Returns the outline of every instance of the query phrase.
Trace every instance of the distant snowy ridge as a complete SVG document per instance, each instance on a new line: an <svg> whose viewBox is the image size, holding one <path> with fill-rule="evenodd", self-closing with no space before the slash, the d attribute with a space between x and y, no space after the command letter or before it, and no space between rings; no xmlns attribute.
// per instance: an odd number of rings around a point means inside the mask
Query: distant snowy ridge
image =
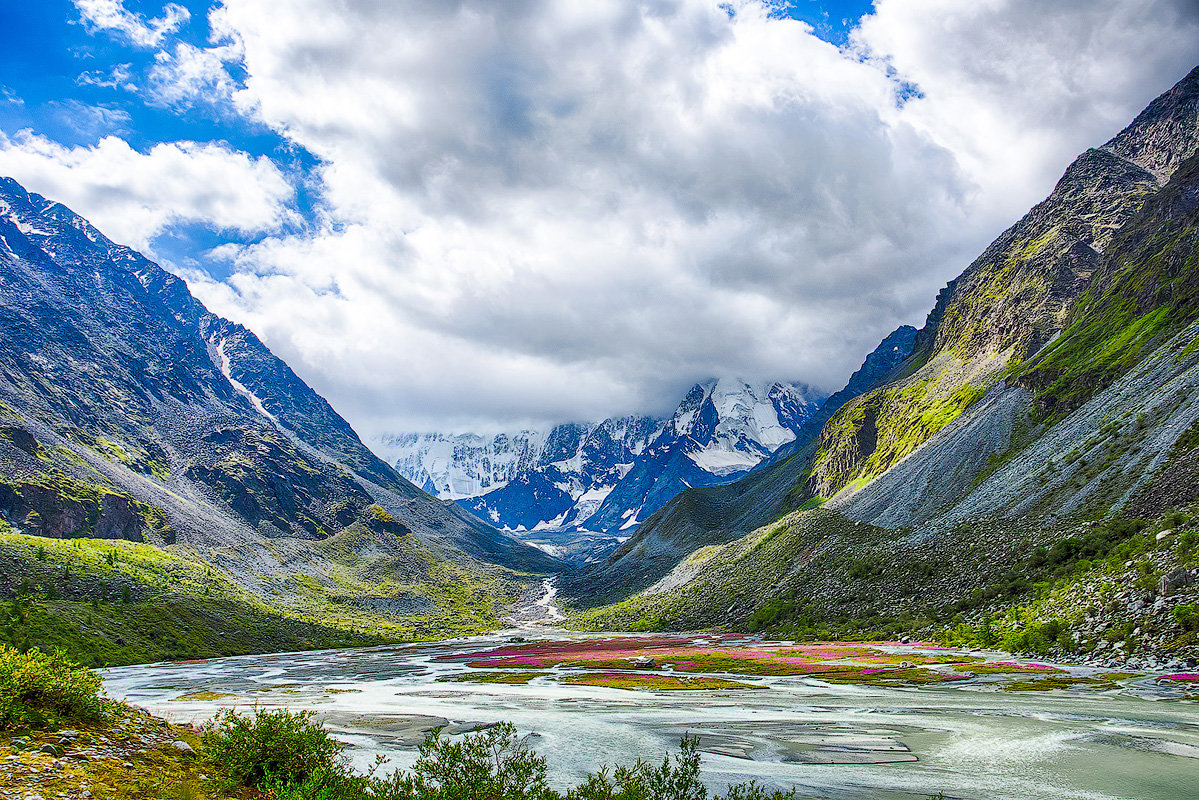
<svg viewBox="0 0 1199 800"><path fill-rule="evenodd" d="M796 437L796 433L826 398L801 383L752 383L722 378L695 385L668 420L636 415L594 423L558 425L546 432L525 430L488 437L471 434L412 433L384 437L375 443L377 451L413 482L441 498L454 500L488 523L515 532L566 530L630 531L683 488L726 482L744 474Z"/></svg>
<svg viewBox="0 0 1199 800"><path fill-rule="evenodd" d="M549 437L549 431L523 430L518 432L501 433L488 437L473 434L449 435L434 433L416 433L382 437L373 443L377 454L394 464L397 471L426 491L440 498L453 500L477 496L504 486L522 471L536 467Z"/></svg>

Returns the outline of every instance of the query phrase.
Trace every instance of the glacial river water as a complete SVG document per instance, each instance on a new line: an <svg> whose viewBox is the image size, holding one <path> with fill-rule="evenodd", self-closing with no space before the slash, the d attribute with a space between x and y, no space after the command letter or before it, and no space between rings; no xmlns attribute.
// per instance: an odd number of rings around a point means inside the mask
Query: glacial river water
<svg viewBox="0 0 1199 800"><path fill-rule="evenodd" d="M204 720L224 706L313 708L346 743L354 765L364 768L381 752L397 767L411 766L426 729L443 724L452 735L479 723L510 720L548 762L553 782L563 789L606 764L629 763L640 757L656 761L688 731L700 735L705 779L715 788L750 779L781 788L798 787L803 798L923 798L931 794L976 800L1185 800L1199 797L1199 704L1180 701L1148 678L1105 692L1002 692L986 682L900 689L830 684L804 677L738 678L762 689L712 692L650 692L558 684L545 677L523 685L446 682L471 670L469 666L437 657L480 650L508 641L502 636L417 645L268 655L116 668L104 673L108 692L179 722Z"/></svg>

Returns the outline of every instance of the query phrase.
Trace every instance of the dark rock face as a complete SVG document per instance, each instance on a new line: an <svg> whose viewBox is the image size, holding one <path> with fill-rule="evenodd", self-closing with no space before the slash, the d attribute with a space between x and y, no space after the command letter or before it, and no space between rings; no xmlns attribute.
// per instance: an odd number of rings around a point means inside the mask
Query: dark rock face
<svg viewBox="0 0 1199 800"><path fill-rule="evenodd" d="M125 494L71 482L55 481L44 475L8 484L0 481L0 515L11 525L31 534L60 539L73 538L123 539L140 542L147 541L160 545L174 543L174 532L166 522L161 510L142 504Z"/></svg>
<svg viewBox="0 0 1199 800"><path fill-rule="evenodd" d="M377 502L391 511L405 528L447 553L464 551L484 560L540 568L553 567L553 560L417 489L367 449L347 422L244 327L210 314L181 281L131 249L113 243L67 208L29 193L11 179L0 179L0 376L0 503L12 527L49 536L105 536L216 547L274 537L317 539L337 533Z"/></svg>

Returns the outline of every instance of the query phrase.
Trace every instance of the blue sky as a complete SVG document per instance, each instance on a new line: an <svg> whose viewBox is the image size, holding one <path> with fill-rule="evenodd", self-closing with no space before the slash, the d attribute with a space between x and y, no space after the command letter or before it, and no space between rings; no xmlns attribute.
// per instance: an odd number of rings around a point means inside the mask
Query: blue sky
<svg viewBox="0 0 1199 800"><path fill-rule="evenodd" d="M0 172L78 211L115 240L137 246L186 279L193 292L214 311L248 325L367 436L419 429L484 430L670 409L690 384L712 377L800 381L834 391L882 337L900 324L920 324L937 294L994 236L1045 194L1075 154L1106 139L1199 61L1199 25L1192 0L991 0L792 1L750 0L510 0L202 0L40 0L0 3Z"/></svg>
<svg viewBox="0 0 1199 800"><path fill-rule="evenodd" d="M0 30L6 31L0 53L0 131L10 135L27 129L67 146L90 146L105 136L118 136L141 152L159 143L179 141L226 142L235 150L272 159L294 177L297 208L308 218L312 200L301 177L314 166L312 156L263 124L219 106L198 103L182 106L152 101L143 90L158 48L134 46L126 36L86 24L72 0L42 0L0 5ZM262 238L200 222L182 222L160 232L154 239L154 255L175 264L199 264L202 259L210 272L220 279L229 276L222 263L202 258L202 254L224 242L248 243ZM189 19L172 34L172 40L202 48L210 42L209 0L189 0L177 4L188 9ZM152 19L162 13L162 4L135 2L123 3L130 12ZM245 75L235 64L229 69L235 80Z"/></svg>

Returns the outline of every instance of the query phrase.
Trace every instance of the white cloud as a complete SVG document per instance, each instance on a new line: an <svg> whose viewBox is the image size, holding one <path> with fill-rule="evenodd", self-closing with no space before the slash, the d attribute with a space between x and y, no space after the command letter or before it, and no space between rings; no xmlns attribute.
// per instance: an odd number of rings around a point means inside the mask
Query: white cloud
<svg viewBox="0 0 1199 800"><path fill-rule="evenodd" d="M123 0L72 0L84 24L93 30L113 31L124 36L134 45L150 48L158 46L165 37L176 31L190 19L190 13L186 8L175 3L166 3L159 18L147 19L144 15L131 12L125 8Z"/></svg>
<svg viewBox="0 0 1199 800"><path fill-rule="evenodd" d="M94 86L102 88L120 88L129 91L136 91L137 87L132 80L132 63L123 63L104 70L92 70L83 72L75 78L77 84L83 86Z"/></svg>
<svg viewBox="0 0 1199 800"><path fill-rule="evenodd" d="M170 226L182 223L201 223L247 235L278 230L294 213L288 209L294 191L284 175L267 158L252 158L225 145L182 142L155 145L147 153L138 152L120 138L107 136L91 147L67 147L24 131L11 139L0 133L0 174L16 178L26 188L63 203L85 217L113 240L150 251L153 238Z"/></svg>
<svg viewBox="0 0 1199 800"><path fill-rule="evenodd" d="M1150 100L1182 77L1199 59L1199 7L1194 0L992 0L964 3L953 0L881 0L856 34L856 41L921 88L924 96L905 107L905 116L925 134L949 149L969 173L980 176L982 188L1000 198L1012 194L1040 196L1047 193L1069 159L1085 147L1101 144L1125 126Z"/></svg>
<svg viewBox="0 0 1199 800"><path fill-rule="evenodd" d="M227 47L199 48L184 42L176 42L172 50L160 50L155 56L155 63L149 72L146 89L147 98L155 104L180 108L186 108L196 105L211 105L219 108L228 104L238 86L228 73L226 62L239 56L234 49Z"/></svg>
<svg viewBox="0 0 1199 800"><path fill-rule="evenodd" d="M196 278L194 287L216 310L251 325L366 434L412 426L462 426L464 420L563 419L666 408L692 380L717 374L802 379L834 390L886 332L902 322L921 323L939 287L963 268L991 238L1045 194L1074 154L1107 138L1199 60L1199 19L1192 0L975 0L880 0L844 53L814 36L805 24L771 16L772 4L751 0L557 1L421 0L227 0L209 15L215 47L162 46L160 95L169 105L220 101L261 122L322 159L313 187L322 201L316 232L220 250L237 271L226 284ZM246 77L233 85L224 67L239 58ZM893 74L918 86L923 96L907 99Z"/></svg>
<svg viewBox="0 0 1199 800"><path fill-rule="evenodd" d="M127 126L131 121L131 115L123 109L102 105L90 105L74 100L68 100L64 102L55 102L49 103L60 123L87 139L98 139L106 135L121 135L127 131Z"/></svg>

